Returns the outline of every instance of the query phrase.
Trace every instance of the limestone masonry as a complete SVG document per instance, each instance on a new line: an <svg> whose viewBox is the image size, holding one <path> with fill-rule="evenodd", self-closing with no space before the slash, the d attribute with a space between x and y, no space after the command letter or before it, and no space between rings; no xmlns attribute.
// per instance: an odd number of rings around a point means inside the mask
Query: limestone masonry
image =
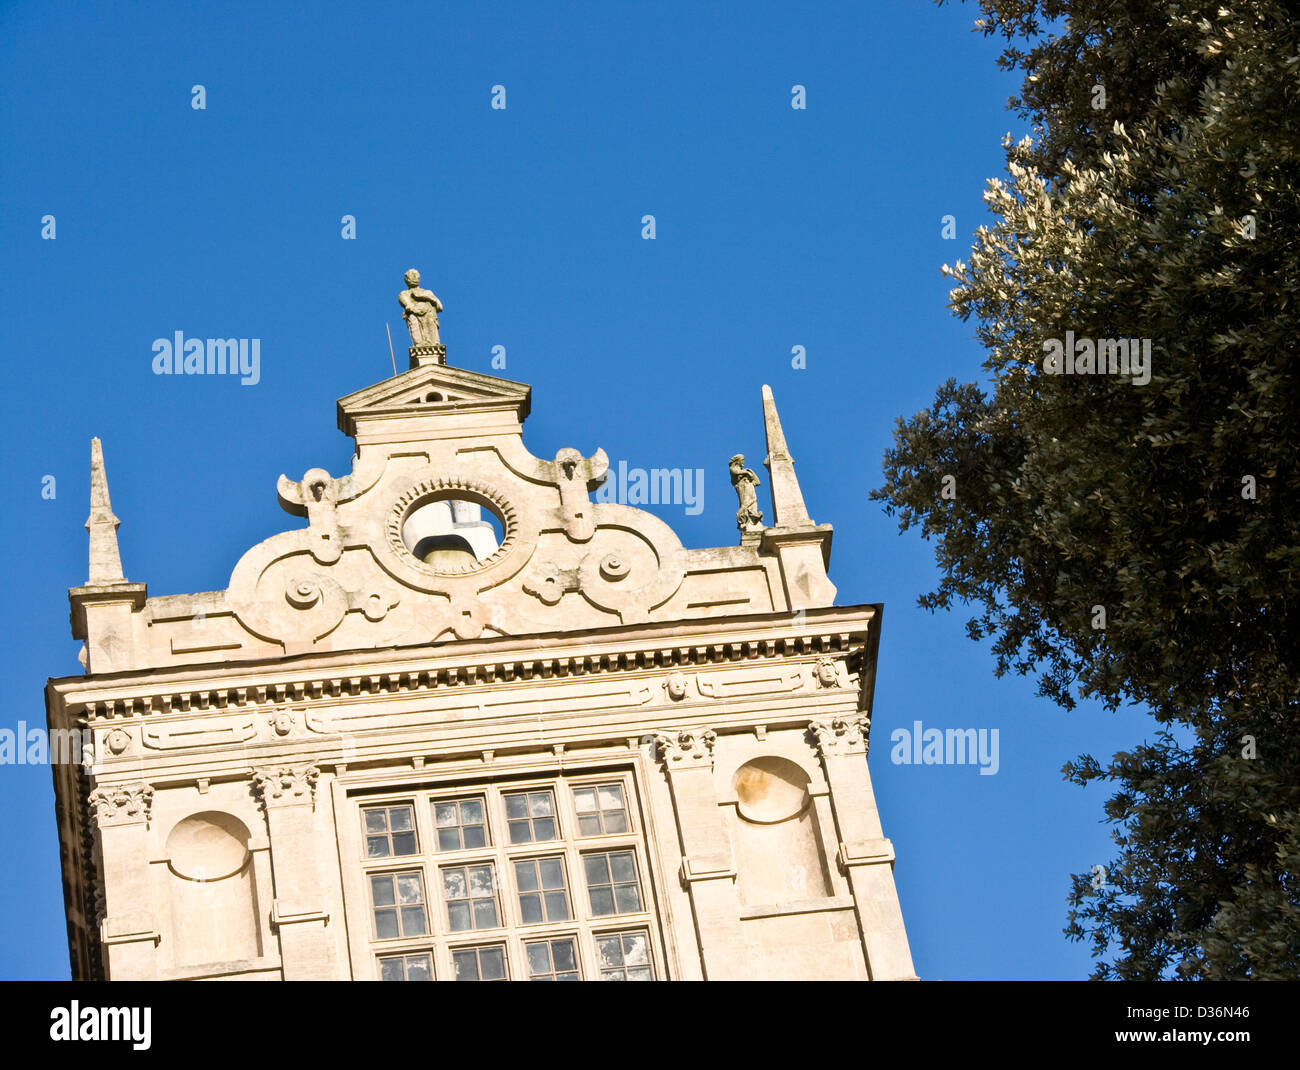
<svg viewBox="0 0 1300 1070"><path fill-rule="evenodd" d="M409 271L401 301L412 335L409 370L338 401L338 427L357 443L351 473L336 478L320 468L278 483L280 505L306 522L244 552L225 591L156 597L124 577L100 441L93 441L88 580L68 593L86 675L50 680L45 695L50 729L89 729L94 763L53 765L74 979L913 979L913 967L866 760L882 606L836 607L827 571L832 529L809 519L770 389L762 388L770 502L739 454L729 465L738 498L739 546L687 550L665 523L639 508L594 500L609 468L604 452L535 458L522 443L529 386L447 366L436 319L442 303Z"/></svg>

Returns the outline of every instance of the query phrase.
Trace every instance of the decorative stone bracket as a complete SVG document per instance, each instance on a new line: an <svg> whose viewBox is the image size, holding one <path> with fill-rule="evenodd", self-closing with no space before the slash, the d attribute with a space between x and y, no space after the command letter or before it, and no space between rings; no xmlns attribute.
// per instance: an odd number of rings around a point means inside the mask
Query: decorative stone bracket
<svg viewBox="0 0 1300 1070"><path fill-rule="evenodd" d="M103 945L110 946L140 942L152 942L156 947L161 941L161 934L154 928L152 915L144 912L103 918L100 923L100 938Z"/></svg>
<svg viewBox="0 0 1300 1070"><path fill-rule="evenodd" d="M736 880L738 872L728 859L717 857L695 857L683 856L680 868L680 879L684 887L699 881L726 879Z"/></svg>
<svg viewBox="0 0 1300 1070"><path fill-rule="evenodd" d="M273 901L270 921L273 929L277 931L283 926L295 924L319 922L323 925L328 925L330 915L327 911L315 909L299 902L277 899Z"/></svg>
<svg viewBox="0 0 1300 1070"><path fill-rule="evenodd" d="M840 869L846 874L851 868L870 865L891 864L896 860L892 843L888 838L857 842L839 842L836 859Z"/></svg>

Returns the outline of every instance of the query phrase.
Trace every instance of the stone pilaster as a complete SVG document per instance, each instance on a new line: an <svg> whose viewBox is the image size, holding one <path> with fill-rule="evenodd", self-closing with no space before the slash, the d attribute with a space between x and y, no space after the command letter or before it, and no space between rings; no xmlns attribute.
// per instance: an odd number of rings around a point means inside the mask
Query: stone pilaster
<svg viewBox="0 0 1300 1070"><path fill-rule="evenodd" d="M151 892L147 844L148 826L154 789L141 781L94 788L86 801L90 815L98 829L99 851L102 862L102 903L99 926L108 980L141 980L157 976L156 950L161 938L156 925Z"/></svg>
<svg viewBox="0 0 1300 1070"><path fill-rule="evenodd" d="M706 980L743 979L748 971L748 960L739 918L739 901L736 888L736 868L728 834L722 819L714 782L712 752L717 733L706 729L657 734L654 742L667 773L683 849L679 875L690 896Z"/></svg>
<svg viewBox="0 0 1300 1070"><path fill-rule="evenodd" d="M327 930L330 918L320 872L315 825L315 790L320 771L313 764L262 768L253 772L252 789L264 808L267 822L274 888L271 922L279 941L284 980L327 980L336 978L332 935Z"/></svg>
<svg viewBox="0 0 1300 1070"><path fill-rule="evenodd" d="M865 714L810 722L809 727L824 765L838 829L837 863L849 880L860 924L871 980L915 979L914 971L892 871L894 856L892 844L883 834L866 760L870 720Z"/></svg>

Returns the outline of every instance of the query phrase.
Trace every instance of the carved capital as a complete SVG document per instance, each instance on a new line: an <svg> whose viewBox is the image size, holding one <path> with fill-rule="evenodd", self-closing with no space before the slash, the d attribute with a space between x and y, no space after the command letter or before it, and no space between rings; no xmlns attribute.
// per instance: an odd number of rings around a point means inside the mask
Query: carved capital
<svg viewBox="0 0 1300 1070"><path fill-rule="evenodd" d="M654 736L659 756L669 770L701 766L710 768L712 764L712 752L717 733L710 729L681 730L675 733L661 733Z"/></svg>
<svg viewBox="0 0 1300 1070"><path fill-rule="evenodd" d="M809 730L813 735L819 752L824 757L867 753L870 727L870 717L864 714L850 717L836 717L829 720L809 722Z"/></svg>
<svg viewBox="0 0 1300 1070"><path fill-rule="evenodd" d="M286 766L253 770L252 789L255 796L265 809L275 806L306 803L314 806L314 790L320 772L317 766L308 764L299 766Z"/></svg>
<svg viewBox="0 0 1300 1070"><path fill-rule="evenodd" d="M96 822L100 828L141 823L148 824L154 790L150 785L139 782L98 788L91 792L87 801Z"/></svg>

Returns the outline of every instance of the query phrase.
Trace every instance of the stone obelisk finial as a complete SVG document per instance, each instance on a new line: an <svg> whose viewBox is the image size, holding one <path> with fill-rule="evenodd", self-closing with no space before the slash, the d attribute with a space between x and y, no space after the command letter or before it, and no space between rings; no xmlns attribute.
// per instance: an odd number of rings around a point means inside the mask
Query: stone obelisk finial
<svg viewBox="0 0 1300 1070"><path fill-rule="evenodd" d="M89 533L89 575L87 586L125 583L116 532L120 522L112 511L100 439L92 437L91 452L90 514L85 526Z"/></svg>
<svg viewBox="0 0 1300 1070"><path fill-rule="evenodd" d="M764 462L769 472L775 525L781 527L812 526L794 470L794 463L788 449L770 386L763 385L762 393L768 455Z"/></svg>
<svg viewBox="0 0 1300 1070"><path fill-rule="evenodd" d="M408 288L401 292L398 297L412 341L409 351L411 368L428 364L445 364L446 348L440 341L438 314L444 307L433 291L420 288L420 274L416 269L409 269L403 276Z"/></svg>

